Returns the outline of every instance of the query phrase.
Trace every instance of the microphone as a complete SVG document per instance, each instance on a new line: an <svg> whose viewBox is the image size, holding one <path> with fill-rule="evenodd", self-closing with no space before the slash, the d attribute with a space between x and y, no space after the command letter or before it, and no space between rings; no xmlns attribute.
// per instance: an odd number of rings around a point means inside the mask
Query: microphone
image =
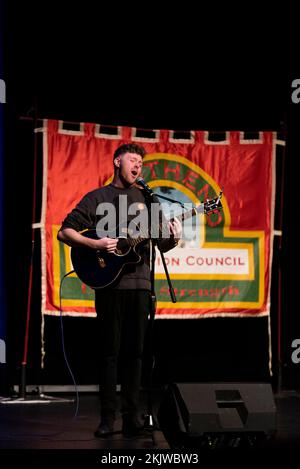
<svg viewBox="0 0 300 469"><path fill-rule="evenodd" d="M152 190L142 177L138 177L135 182L143 188L148 195L153 196L153 194L154 194Z"/></svg>

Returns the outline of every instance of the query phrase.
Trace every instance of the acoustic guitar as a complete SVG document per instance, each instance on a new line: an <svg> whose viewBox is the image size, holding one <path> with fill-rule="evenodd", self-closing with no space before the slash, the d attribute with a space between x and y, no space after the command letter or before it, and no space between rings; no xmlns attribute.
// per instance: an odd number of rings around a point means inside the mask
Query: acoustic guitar
<svg viewBox="0 0 300 469"><path fill-rule="evenodd" d="M124 238L118 238L117 250L113 253L110 253L85 247L71 247L71 258L74 270L81 281L87 285L94 289L102 289L113 286L117 283L126 265L139 264L142 258L138 251L141 246L149 241L149 237L144 237L140 236L132 238L128 237ZM175 218L181 221L192 217L200 213L208 214L222 210L221 200L222 192L220 192L219 196L213 199L207 199L207 201ZM94 239L100 239L97 235L96 229L90 229L81 233L83 236Z"/></svg>

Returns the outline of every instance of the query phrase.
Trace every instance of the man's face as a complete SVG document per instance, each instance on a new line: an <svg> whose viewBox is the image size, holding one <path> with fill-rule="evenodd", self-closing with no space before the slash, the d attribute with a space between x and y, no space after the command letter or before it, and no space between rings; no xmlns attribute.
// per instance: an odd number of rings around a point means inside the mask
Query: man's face
<svg viewBox="0 0 300 469"><path fill-rule="evenodd" d="M119 176L123 183L128 185L132 185L141 174L143 161L141 156L135 153L126 153L121 155L115 159L115 164L119 169Z"/></svg>

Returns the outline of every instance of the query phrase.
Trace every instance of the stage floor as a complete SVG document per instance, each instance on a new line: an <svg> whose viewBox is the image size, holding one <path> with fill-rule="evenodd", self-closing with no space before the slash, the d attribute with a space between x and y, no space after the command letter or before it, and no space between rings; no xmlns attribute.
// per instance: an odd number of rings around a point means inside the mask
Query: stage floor
<svg viewBox="0 0 300 469"><path fill-rule="evenodd" d="M29 404L23 403L14 404L0 402L0 449L38 450L109 450L112 455L115 450L135 450L142 449L148 451L172 450L163 433L159 430L144 435L136 439L125 439L121 432L121 417L119 413L116 423L116 433L110 437L105 439L94 438L93 433L99 422L99 403L97 394L80 393L78 413L75 418L76 404L76 395L66 395L62 396L57 394L53 397L62 397L67 401L63 402L54 400L49 403L33 403ZM277 409L276 417L277 423L276 433L273 438L259 444L267 449L284 448L300 448L300 392L287 391L274 396ZM161 392L155 391L153 408L155 413L160 404ZM234 447L239 446L239 438L227 444ZM142 393L142 406L146 407L146 393ZM227 446L223 439L223 444L217 443L214 448ZM201 451L201 447L196 449Z"/></svg>

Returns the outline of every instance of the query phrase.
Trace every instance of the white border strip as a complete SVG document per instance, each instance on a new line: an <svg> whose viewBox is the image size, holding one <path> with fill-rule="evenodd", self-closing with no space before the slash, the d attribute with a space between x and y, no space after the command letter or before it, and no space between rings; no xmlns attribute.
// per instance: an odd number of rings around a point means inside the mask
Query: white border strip
<svg viewBox="0 0 300 469"><path fill-rule="evenodd" d="M244 137L246 132L244 131L240 131L239 136L240 134L240 138L239 143L242 144L262 144L264 141L263 136L263 132L258 132L259 136L259 138L257 139L245 139ZM250 133L249 130L248 132ZM255 133L254 131L253 133Z"/></svg>
<svg viewBox="0 0 300 469"><path fill-rule="evenodd" d="M285 146L286 144L287 143L283 140L277 138L278 136L278 132L273 132L273 137L275 141L276 144L278 145Z"/></svg>
<svg viewBox="0 0 300 469"><path fill-rule="evenodd" d="M42 223L33 223L32 226L33 229L43 228L41 227L43 226Z"/></svg>
<svg viewBox="0 0 300 469"><path fill-rule="evenodd" d="M115 127L113 126L109 126L112 127L117 128L117 133L115 134L110 134L102 133L101 131L101 127L110 127L108 126L103 125L99 124L96 124L95 127L95 132L94 136L97 138L116 139L121 139L122 137L122 127L120 126Z"/></svg>
<svg viewBox="0 0 300 469"><path fill-rule="evenodd" d="M160 319L204 319L208 318L229 317L233 317L237 318L246 317L253 317L253 319L260 317L264 317L269 315L268 311L261 311L263 312L253 314L249 313L239 312L233 313L226 312L210 313L204 314L206 313L200 313L190 314L186 313L182 314L164 314L164 313L156 315L155 319L159 320Z"/></svg>
<svg viewBox="0 0 300 469"><path fill-rule="evenodd" d="M136 136L137 130L144 130L142 129L138 129L134 127L131 130L131 137L132 141L147 142L155 142L153 143L159 142L160 134L160 130L150 129L144 129L151 131L155 133L155 137L153 138L142 137L138 137Z"/></svg>
<svg viewBox="0 0 300 469"><path fill-rule="evenodd" d="M68 130L63 128L64 121L60 120L58 122L58 133L61 134L72 135L76 136L80 136L84 135L84 123L78 123L80 127L80 130L78 131L72 130Z"/></svg>
<svg viewBox="0 0 300 469"><path fill-rule="evenodd" d="M186 133L190 133L190 138L185 139L183 138L174 138L174 132L178 132L179 131L170 130L169 133L169 142L174 143L181 143L194 144L195 142L195 131L186 132Z"/></svg>
<svg viewBox="0 0 300 469"><path fill-rule="evenodd" d="M229 145L230 143L230 132L228 131L224 132L225 134L225 140L219 141L217 141L209 140L209 131L205 131L204 134L204 144L209 145ZM215 133L214 131L213 133Z"/></svg>
<svg viewBox="0 0 300 469"><path fill-rule="evenodd" d="M63 311L62 314L62 316L78 317L96 317L96 312L81 312L67 311ZM50 316L54 316L59 317L61 313L59 312L61 311L53 311L45 310L44 313L45 315Z"/></svg>

